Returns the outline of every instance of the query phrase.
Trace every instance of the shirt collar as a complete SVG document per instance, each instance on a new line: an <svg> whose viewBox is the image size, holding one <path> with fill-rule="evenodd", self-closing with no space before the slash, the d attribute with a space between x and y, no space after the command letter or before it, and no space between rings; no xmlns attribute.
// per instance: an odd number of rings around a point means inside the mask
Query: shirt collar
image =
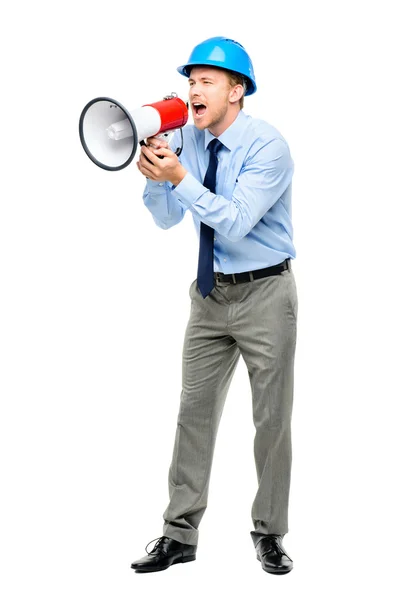
<svg viewBox="0 0 400 600"><path fill-rule="evenodd" d="M243 124L246 118L245 113L241 110L240 110L235 120L218 138L225 147L231 151L237 145L238 139L243 129ZM204 149L206 150L210 141L216 137L206 128L204 139Z"/></svg>

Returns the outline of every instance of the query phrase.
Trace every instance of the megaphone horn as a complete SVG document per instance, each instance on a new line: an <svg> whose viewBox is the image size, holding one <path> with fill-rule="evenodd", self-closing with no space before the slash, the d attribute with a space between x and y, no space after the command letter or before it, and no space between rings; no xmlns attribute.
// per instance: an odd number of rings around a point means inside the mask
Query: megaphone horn
<svg viewBox="0 0 400 600"><path fill-rule="evenodd" d="M99 97L88 102L82 111L79 121L79 134L82 146L89 157L96 165L104 169L112 171L121 170L130 164L136 153L138 142L142 144L146 138L154 136L162 136L177 129L181 129L188 121L188 105L175 94L171 94L161 101L144 105L130 113L122 104L109 97Z"/></svg>

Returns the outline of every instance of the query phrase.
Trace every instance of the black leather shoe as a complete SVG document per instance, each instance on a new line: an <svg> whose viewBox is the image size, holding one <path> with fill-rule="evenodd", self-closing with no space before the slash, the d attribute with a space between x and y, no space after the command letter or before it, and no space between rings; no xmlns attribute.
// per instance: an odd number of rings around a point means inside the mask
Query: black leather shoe
<svg viewBox="0 0 400 600"><path fill-rule="evenodd" d="M197 545L192 545L184 544L166 536L161 536L156 543L152 551L147 552L147 547L151 542L148 543L145 550L148 555L132 563L130 566L138 572L149 572L165 570L170 566L177 563L182 563L192 561L196 559L196 555Z"/></svg>
<svg viewBox="0 0 400 600"><path fill-rule="evenodd" d="M262 537L256 546L257 558L261 562L263 570L269 573L276 574L285 574L291 571L293 567L293 563L283 547L282 542L282 535L272 534Z"/></svg>

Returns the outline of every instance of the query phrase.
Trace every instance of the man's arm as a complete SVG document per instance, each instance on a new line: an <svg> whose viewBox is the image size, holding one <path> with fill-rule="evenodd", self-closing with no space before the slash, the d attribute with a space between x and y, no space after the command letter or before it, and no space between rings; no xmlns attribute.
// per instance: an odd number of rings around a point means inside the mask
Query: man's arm
<svg viewBox="0 0 400 600"><path fill-rule="evenodd" d="M182 203L202 221L214 229L221 235L232 241L238 241L247 235L250 231L281 196L291 182L294 169L294 164L288 146L284 140L276 138L263 146L253 154L249 154L237 179L231 199L221 195L213 194L188 172L172 192Z"/></svg>
<svg viewBox="0 0 400 600"><path fill-rule="evenodd" d="M151 179L151 173L147 171L147 166L152 166L146 161L146 156L151 160L152 155L156 158L151 148L147 148L141 147L141 154L137 165L139 170L147 177L146 182L146 186L143 195L143 200L145 205L152 214L154 220L157 226L163 229L167 229L179 223L184 217L187 207L181 203L177 197L172 194L172 183L168 181L155 181ZM164 141L157 138L149 138L148 142L157 148L168 148L168 144ZM173 149L173 139L171 145Z"/></svg>
<svg viewBox="0 0 400 600"><path fill-rule="evenodd" d="M179 223L184 217L187 207L181 204L178 199L172 195L171 185L167 182L160 183L148 180L143 195L143 200L145 205L152 214L154 220L156 225L163 229L167 229Z"/></svg>

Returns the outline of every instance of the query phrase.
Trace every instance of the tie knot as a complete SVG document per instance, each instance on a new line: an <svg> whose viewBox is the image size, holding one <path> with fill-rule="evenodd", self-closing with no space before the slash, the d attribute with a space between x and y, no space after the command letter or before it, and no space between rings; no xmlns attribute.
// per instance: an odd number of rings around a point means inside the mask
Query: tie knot
<svg viewBox="0 0 400 600"><path fill-rule="evenodd" d="M216 155L223 145L217 138L213 138L215 139L211 140L209 144L208 143L208 148L210 152L210 154Z"/></svg>

